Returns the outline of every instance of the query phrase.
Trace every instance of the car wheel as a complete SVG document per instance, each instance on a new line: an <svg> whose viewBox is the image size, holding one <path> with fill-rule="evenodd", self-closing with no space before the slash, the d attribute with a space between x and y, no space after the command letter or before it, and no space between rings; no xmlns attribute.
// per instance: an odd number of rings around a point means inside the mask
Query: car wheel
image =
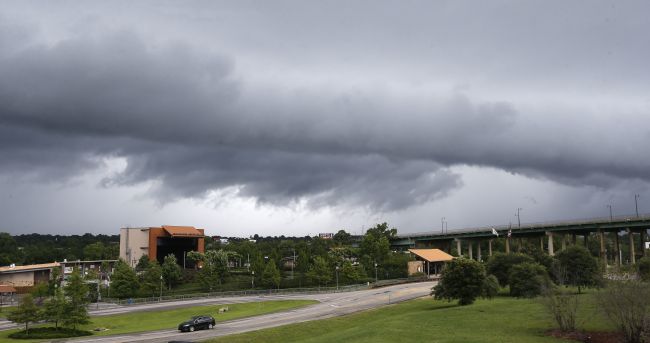
<svg viewBox="0 0 650 343"><path fill-rule="evenodd" d="M195 330L194 326L190 326L189 329L190 332L194 332Z"/></svg>
<svg viewBox="0 0 650 343"><path fill-rule="evenodd" d="M211 322L208 326L209 329L213 329L214 327L214 326Z"/></svg>

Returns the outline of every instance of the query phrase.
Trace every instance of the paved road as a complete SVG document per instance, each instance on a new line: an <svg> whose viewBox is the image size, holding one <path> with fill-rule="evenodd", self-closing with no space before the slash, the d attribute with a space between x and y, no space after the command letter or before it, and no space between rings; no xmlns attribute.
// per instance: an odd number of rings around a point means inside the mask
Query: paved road
<svg viewBox="0 0 650 343"><path fill-rule="evenodd" d="M312 299L320 301L320 303L303 308L277 313L217 323L215 329L199 331L192 333L179 333L176 329L162 330L142 333L69 340L69 342L82 343L128 342L151 343L155 342L184 341L201 341L209 338L233 334L296 323L333 317L382 306L395 302L408 300L428 295L434 283L430 282L423 282L392 286L383 288L343 293L260 297L246 297L226 299L210 299L211 302L220 303L227 303L228 300L240 302L247 301L262 301L276 299ZM153 311L171 306L184 306L200 304L207 304L205 300L195 300L190 302L186 301L181 304L153 304L148 310ZM158 309L153 305L159 305Z"/></svg>

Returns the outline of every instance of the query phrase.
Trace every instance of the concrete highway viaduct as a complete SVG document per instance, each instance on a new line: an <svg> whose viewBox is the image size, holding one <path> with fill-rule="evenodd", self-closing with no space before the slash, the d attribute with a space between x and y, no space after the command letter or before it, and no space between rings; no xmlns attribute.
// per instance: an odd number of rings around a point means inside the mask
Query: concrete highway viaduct
<svg viewBox="0 0 650 343"><path fill-rule="evenodd" d="M457 256L461 256L465 253L468 258L482 259L482 246L487 245L487 254L491 256L493 252L493 244L497 239L502 241L503 252L510 253L514 245L521 245L521 238L539 238L540 248L552 256L558 248L565 249L568 244L578 244L580 240L586 246L589 239L598 239L600 243L600 256L607 264L606 243L606 235L614 235L615 264L622 264L624 258L621 253L621 240L620 233L626 233L629 247L629 263L634 264L638 255L645 256L646 252L645 245L647 231L650 227L650 214L643 215L621 216L578 220L512 225L493 226L474 228L470 228L448 232L435 231L397 235L390 243L393 250L405 250L409 248L439 248L452 254L452 244L456 245Z"/></svg>

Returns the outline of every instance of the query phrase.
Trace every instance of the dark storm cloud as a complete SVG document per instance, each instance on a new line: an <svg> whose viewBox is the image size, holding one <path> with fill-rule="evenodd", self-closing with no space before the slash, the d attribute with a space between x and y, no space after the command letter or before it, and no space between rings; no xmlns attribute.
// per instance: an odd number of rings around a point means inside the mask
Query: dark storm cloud
<svg viewBox="0 0 650 343"><path fill-rule="evenodd" d="M619 119L620 127L611 128L612 114L588 104L569 114L544 106L518 106L518 99L498 96L476 96L462 90L431 90L379 84L368 87L346 84L315 87L305 83L258 84L244 76L252 71L238 69L237 57L172 39L153 39L129 29L77 35L44 43L30 37L30 31L0 25L0 173L21 173L47 180L68 178L101 166L101 157L123 157L129 163L124 171L105 180L106 185L131 185L153 180L159 182L154 194L163 202L182 197L202 197L209 191L235 187L237 195L255 198L260 202L282 205L303 201L313 207L342 204L366 206L383 211L401 209L441 197L461 184L460 176L450 172L447 166L461 164L488 166L571 184L607 186L627 177L650 181L650 161L639 156L639 147L650 143L647 127L631 123L647 120L648 108L638 107ZM534 39L525 42L514 29L507 36L521 42L514 51L516 56L503 61L514 69L497 80L512 80L540 59ZM477 55L458 50L463 45L442 37L444 32L433 30L431 40L458 53L457 69L467 64L477 71ZM541 73L531 72L530 79L543 84L561 81L547 76L548 64ZM508 44L507 39L486 50L479 44L468 45L488 56ZM480 32L474 25L458 33L461 37L470 38ZM575 64L589 57L577 52L576 56L567 56L567 63ZM485 64L487 75L502 73L492 62ZM406 46L420 42L412 37L395 45ZM490 27L488 38L493 41L501 31ZM607 64L618 74L623 66L607 60ZM637 76L635 87L645 87L647 80ZM607 41L626 31L617 26ZM589 120L595 114L608 117L604 121ZM570 42L560 41L557 48L570 48ZM453 65L453 59L438 62L440 66ZM369 49L388 49L372 43ZM333 80L346 79L342 72ZM444 13L435 13L444 22ZM565 125L554 125L560 119Z"/></svg>

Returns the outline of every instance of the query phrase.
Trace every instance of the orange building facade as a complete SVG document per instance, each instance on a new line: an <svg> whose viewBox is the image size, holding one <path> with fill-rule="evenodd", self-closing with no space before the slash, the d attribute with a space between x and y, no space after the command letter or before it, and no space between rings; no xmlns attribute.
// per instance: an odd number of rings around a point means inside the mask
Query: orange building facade
<svg viewBox="0 0 650 343"><path fill-rule="evenodd" d="M175 255L179 265L187 267L193 267L192 263L186 260L187 253L191 251L204 252L205 240L204 230L189 226L173 226L165 225L158 227L120 228L120 258L127 262L130 266L135 266L140 258L146 254L151 261L156 260L161 264L166 256L170 254Z"/></svg>

